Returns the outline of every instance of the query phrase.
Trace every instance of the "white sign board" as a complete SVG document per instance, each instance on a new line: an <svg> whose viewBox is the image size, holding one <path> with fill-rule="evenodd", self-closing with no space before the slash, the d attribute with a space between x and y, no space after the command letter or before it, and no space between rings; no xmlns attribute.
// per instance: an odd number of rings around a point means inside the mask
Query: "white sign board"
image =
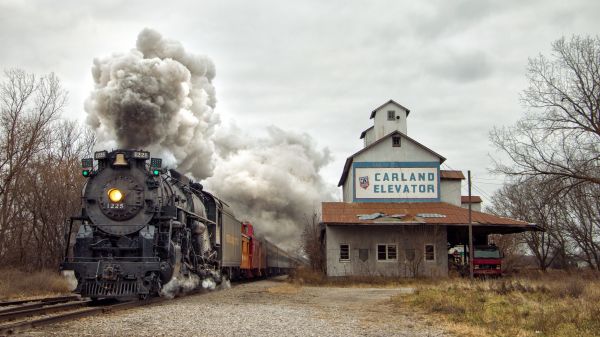
<svg viewBox="0 0 600 337"><path fill-rule="evenodd" d="M355 200L366 199L406 199L417 201L421 199L439 199L439 190L438 167L354 167L354 196Z"/></svg>

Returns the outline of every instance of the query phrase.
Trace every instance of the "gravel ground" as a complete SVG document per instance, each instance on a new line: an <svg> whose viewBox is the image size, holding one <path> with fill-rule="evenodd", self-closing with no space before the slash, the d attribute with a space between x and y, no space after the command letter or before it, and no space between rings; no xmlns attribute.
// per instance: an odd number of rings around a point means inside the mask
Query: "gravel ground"
<svg viewBox="0 0 600 337"><path fill-rule="evenodd" d="M333 288L301 287L293 286L279 279L275 279L243 284L229 289L179 298L163 304L132 309L107 315L90 317L24 332L24 336L420 336L444 336L448 335L429 318L411 311L394 308L389 304L389 297L411 291L406 288Z"/></svg>

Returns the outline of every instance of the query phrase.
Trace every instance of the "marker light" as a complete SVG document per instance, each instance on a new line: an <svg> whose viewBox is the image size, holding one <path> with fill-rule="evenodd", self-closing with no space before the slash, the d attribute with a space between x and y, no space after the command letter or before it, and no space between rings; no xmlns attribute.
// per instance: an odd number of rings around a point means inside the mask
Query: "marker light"
<svg viewBox="0 0 600 337"><path fill-rule="evenodd" d="M160 173L160 171L156 169L155 169L152 171L153 175L158 176Z"/></svg>
<svg viewBox="0 0 600 337"><path fill-rule="evenodd" d="M115 188L108 190L108 196L111 202L116 203L122 201L123 197L123 195L121 191Z"/></svg>
<svg viewBox="0 0 600 337"><path fill-rule="evenodd" d="M89 177L90 173L90 171L88 170L82 170L82 175L85 177Z"/></svg>

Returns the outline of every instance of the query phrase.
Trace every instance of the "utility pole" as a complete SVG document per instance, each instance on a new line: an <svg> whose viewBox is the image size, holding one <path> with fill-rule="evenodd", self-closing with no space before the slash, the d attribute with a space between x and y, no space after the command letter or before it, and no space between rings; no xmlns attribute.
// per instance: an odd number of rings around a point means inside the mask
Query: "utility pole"
<svg viewBox="0 0 600 337"><path fill-rule="evenodd" d="M468 204L468 225L469 247L469 263L470 279L474 279L474 272L473 259L474 255L473 246L473 236L472 221L472 217L471 182L471 173L468 169L468 199L469 197Z"/></svg>

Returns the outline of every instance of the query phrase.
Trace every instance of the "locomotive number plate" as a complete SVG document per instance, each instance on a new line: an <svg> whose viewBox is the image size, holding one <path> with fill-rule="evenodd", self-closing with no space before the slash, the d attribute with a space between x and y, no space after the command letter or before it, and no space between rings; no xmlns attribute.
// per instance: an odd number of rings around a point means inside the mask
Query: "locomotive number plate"
<svg viewBox="0 0 600 337"><path fill-rule="evenodd" d="M108 205L108 209L123 209L125 208L125 204L123 203L109 203Z"/></svg>

